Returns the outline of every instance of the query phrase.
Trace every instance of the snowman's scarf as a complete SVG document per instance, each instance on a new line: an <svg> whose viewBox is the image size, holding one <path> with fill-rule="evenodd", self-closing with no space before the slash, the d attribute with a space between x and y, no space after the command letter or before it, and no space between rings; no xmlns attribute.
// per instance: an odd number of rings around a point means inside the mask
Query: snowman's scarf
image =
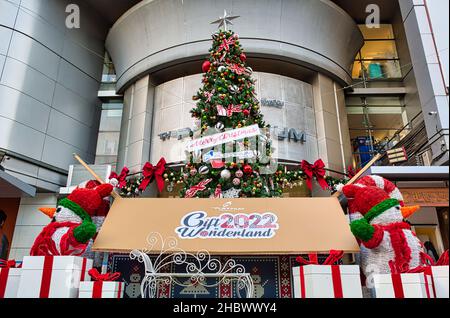
<svg viewBox="0 0 450 318"><path fill-rule="evenodd" d="M382 230L386 231L389 233L391 241L395 256L395 263L398 268L405 271L409 269L409 264L411 260L411 249L408 243L407 239L403 230L410 230L411 228L409 224L405 222L399 222L384 226L380 226Z"/></svg>
<svg viewBox="0 0 450 318"><path fill-rule="evenodd" d="M79 223L69 222L52 222L43 229L36 239L34 243L30 252L30 256L64 256L68 255L77 256L81 255L86 250L87 244L77 242L73 236L73 229L80 225ZM57 250L55 242L52 237L57 229L63 227L67 227L70 229L64 236L61 240L60 245L60 252Z"/></svg>

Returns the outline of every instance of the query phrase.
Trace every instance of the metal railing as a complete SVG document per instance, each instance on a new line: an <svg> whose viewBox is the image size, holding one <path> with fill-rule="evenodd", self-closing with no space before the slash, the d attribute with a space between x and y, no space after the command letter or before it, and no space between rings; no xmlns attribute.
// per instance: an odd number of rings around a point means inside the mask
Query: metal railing
<svg viewBox="0 0 450 318"><path fill-rule="evenodd" d="M362 155L368 155L371 157L376 153L384 154L389 150L403 147L407 155L407 160L405 161L392 164L386 156L376 163L376 165L388 166L392 165L401 166L431 166L449 151L444 144L441 150L441 153L433 158L432 147L436 149L435 144L442 141L443 138L449 135L448 129L442 129L436 132L432 137L428 137L422 113L421 112L416 115L403 127L394 133L393 137L386 141L374 145L374 152L354 152L353 155L356 163Z"/></svg>

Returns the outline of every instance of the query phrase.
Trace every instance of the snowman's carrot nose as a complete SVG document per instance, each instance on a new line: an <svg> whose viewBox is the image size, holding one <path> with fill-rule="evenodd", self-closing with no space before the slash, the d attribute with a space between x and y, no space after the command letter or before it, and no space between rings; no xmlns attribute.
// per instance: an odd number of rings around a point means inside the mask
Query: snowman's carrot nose
<svg viewBox="0 0 450 318"><path fill-rule="evenodd" d="M401 207L401 212L403 216L405 219L409 217L414 214L414 213L420 209L420 206L404 206L406 207Z"/></svg>
<svg viewBox="0 0 450 318"><path fill-rule="evenodd" d="M56 213L56 208L39 208L39 210L50 218L52 219L53 218L55 213Z"/></svg>

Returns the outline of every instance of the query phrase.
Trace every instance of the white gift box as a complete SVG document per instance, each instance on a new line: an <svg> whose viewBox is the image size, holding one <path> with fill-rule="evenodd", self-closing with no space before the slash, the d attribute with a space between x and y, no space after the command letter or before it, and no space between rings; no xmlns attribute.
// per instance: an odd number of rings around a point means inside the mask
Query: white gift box
<svg viewBox="0 0 450 318"><path fill-rule="evenodd" d="M431 266L431 269L433 277L434 285L436 296L436 298L449 298L449 266Z"/></svg>
<svg viewBox="0 0 450 318"><path fill-rule="evenodd" d="M92 260L80 257L72 256L25 256L23 261L21 277L17 297L20 298L77 298L80 281L90 281L90 277L87 272L92 268Z"/></svg>
<svg viewBox="0 0 450 318"><path fill-rule="evenodd" d="M79 288L79 298L123 298L124 294L124 282L108 281L102 282L100 281L94 282L81 282Z"/></svg>
<svg viewBox="0 0 450 318"><path fill-rule="evenodd" d="M341 294L342 298L363 298L359 266L353 265L306 265L299 267L294 267L293 270L294 294L294 298L337 298Z"/></svg>
<svg viewBox="0 0 450 318"><path fill-rule="evenodd" d="M423 273L404 273L400 274L373 274L373 292L375 298L434 298L433 287L433 282L430 275L426 275Z"/></svg>
<svg viewBox="0 0 450 318"><path fill-rule="evenodd" d="M22 269L20 268L0 268L0 298L16 298L18 290Z"/></svg>

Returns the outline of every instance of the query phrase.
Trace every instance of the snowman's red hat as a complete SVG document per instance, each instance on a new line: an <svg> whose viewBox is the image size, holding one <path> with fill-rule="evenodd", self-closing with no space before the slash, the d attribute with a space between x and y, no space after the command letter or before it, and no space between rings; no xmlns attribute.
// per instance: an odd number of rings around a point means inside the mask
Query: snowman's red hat
<svg viewBox="0 0 450 318"><path fill-rule="evenodd" d="M90 215L93 215L102 204L103 198L109 196L113 189L113 187L109 184L103 184L93 189L78 188L73 191L67 198L69 200L75 203L79 206L86 212Z"/></svg>
<svg viewBox="0 0 450 318"><path fill-rule="evenodd" d="M385 191L377 187L369 186L365 187L361 187L354 185L347 185L349 186L344 186L342 190L345 196L353 198L352 203L354 208L358 211L363 215L365 215L373 208L379 204L391 198ZM399 204L397 200L397 204Z"/></svg>

